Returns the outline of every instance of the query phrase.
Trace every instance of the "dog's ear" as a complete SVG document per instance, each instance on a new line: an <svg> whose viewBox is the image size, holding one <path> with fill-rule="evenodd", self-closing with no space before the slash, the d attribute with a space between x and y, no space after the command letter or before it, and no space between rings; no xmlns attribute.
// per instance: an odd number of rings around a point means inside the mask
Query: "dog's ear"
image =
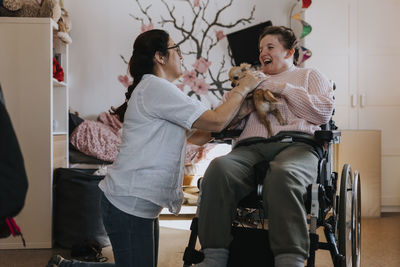
<svg viewBox="0 0 400 267"><path fill-rule="evenodd" d="M251 65L247 63L242 63L241 62L240 67L242 71L243 72L244 72L250 69L251 67Z"/></svg>

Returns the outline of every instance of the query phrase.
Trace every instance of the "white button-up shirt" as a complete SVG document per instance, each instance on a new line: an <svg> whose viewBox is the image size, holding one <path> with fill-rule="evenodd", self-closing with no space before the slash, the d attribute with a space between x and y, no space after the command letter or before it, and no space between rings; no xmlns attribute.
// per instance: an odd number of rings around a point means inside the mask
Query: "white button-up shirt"
<svg viewBox="0 0 400 267"><path fill-rule="evenodd" d="M166 80L150 74L146 74L134 90L128 104L123 127L122 141L117 159L109 169L105 179L100 182L99 186L107 195L124 196L133 196L148 200L162 207L167 207L173 213L178 213L182 204L183 194L181 189L186 139L186 130L190 130L193 124L207 109L201 102L188 96L173 84Z"/></svg>

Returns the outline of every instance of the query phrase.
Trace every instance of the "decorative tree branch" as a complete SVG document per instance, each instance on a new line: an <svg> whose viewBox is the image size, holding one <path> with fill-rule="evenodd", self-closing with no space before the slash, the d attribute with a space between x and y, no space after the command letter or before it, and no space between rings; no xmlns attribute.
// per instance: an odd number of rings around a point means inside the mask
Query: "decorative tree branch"
<svg viewBox="0 0 400 267"><path fill-rule="evenodd" d="M137 4L139 7L141 11L147 18L149 22L149 24L152 24L152 20L148 13L148 11L151 7L151 5L147 6L144 10L143 8L139 1L137 0L136 0ZM129 14L131 17L137 20L141 21L142 25L145 24L144 21L144 19L137 17L132 14Z"/></svg>
<svg viewBox="0 0 400 267"><path fill-rule="evenodd" d="M221 17L232 5L234 0L230 0L217 10L210 8L210 0L180 0L189 6L191 11L192 17L190 21L186 20L191 14L186 15L179 21L176 15L176 6L167 3L167 0L160 0L166 8L169 17L160 16L159 24L163 27L170 25L181 35L181 40L175 40L178 45L189 42L194 49L187 51L183 51L183 54L195 57L195 62L191 65L194 69L184 66L185 71L182 79L179 80L183 82L177 86L183 90L186 86L190 87L189 96L195 95L201 101L201 96L210 92L220 100L225 91L230 90L230 86L225 86L229 81L226 77L228 65L225 59L225 55L222 55L222 59L217 70L211 70L210 52L217 47L219 41L225 37L224 32L220 29L229 29L241 24L245 25L251 23L254 19L255 6L253 6L248 16L229 23L222 23ZM152 22L150 14L151 4L144 9L139 0L135 0L145 18L138 17L130 14L131 17L142 23L142 31L150 29L143 26L146 17L152 27ZM211 12L215 12L212 21L206 19L210 16ZM234 65L232 57L229 65ZM123 56L121 56L125 63L127 62ZM211 34L214 28L215 35ZM230 58L232 53L228 50ZM207 83L206 79L212 82Z"/></svg>

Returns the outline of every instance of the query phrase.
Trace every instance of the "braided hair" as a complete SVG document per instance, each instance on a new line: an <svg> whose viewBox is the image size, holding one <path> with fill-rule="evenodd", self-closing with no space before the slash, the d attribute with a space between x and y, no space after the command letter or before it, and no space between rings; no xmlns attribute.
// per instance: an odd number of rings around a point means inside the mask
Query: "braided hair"
<svg viewBox="0 0 400 267"><path fill-rule="evenodd" d="M142 33L137 37L133 45L133 51L128 65L130 74L133 79L133 83L127 88L127 92L125 94L125 99L124 103L117 108L111 107L110 114L117 115L120 121L123 122L128 103L133 91L140 81L145 74L153 74L155 66L154 56L157 51L163 56L168 56L168 47L169 35L166 31L157 29L153 29Z"/></svg>

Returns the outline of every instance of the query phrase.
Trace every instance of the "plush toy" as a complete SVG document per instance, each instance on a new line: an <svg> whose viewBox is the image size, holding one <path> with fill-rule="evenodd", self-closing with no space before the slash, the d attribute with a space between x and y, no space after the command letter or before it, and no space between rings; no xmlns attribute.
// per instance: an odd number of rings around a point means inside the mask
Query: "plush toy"
<svg viewBox="0 0 400 267"><path fill-rule="evenodd" d="M0 17L17 17L20 9L22 8L23 0L0 0Z"/></svg>
<svg viewBox="0 0 400 267"><path fill-rule="evenodd" d="M48 17L52 18L56 22L60 19L61 15L61 8L59 4L58 0L3 0L3 5L0 11L0 16L25 17Z"/></svg>
<svg viewBox="0 0 400 267"><path fill-rule="evenodd" d="M41 0L41 6L38 15L40 17L48 17L52 18L55 22L58 22L61 17L61 7L58 0ZM34 1L38 1L36 0L31 0Z"/></svg>
<svg viewBox="0 0 400 267"><path fill-rule="evenodd" d="M12 0L14 1L7 0L3 0L3 6L7 9L11 11L16 11L22 8L23 2L23 0Z"/></svg>
<svg viewBox="0 0 400 267"><path fill-rule="evenodd" d="M61 8L62 12L61 17L58 21L59 31L57 34L58 37L64 42L68 44L72 43L72 40L69 34L68 34L72 27L72 23L68 13L63 7ZM60 1L61 7L62 5L62 1Z"/></svg>
<svg viewBox="0 0 400 267"><path fill-rule="evenodd" d="M53 19L58 25L59 29L57 35L62 41L68 44L72 42L72 40L68 33L71 29L72 24L69 16L67 11L63 7L62 0L0 0L2 3L0 6L0 16L7 17L49 17Z"/></svg>

